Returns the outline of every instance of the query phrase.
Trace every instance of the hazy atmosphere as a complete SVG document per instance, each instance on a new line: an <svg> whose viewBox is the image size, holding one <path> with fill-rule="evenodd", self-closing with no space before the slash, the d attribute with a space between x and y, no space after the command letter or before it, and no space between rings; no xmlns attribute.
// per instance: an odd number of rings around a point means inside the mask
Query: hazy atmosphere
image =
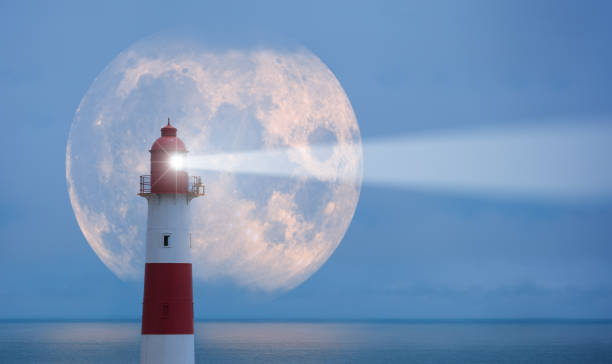
<svg viewBox="0 0 612 364"><path fill-rule="evenodd" d="M349 201L340 214L315 222L331 232L321 255L304 269L277 268L274 282L265 275L261 284L244 283L283 257L271 255L257 266L231 265L232 274L222 274L224 267L209 250L203 250L203 271L194 273L195 319L274 319L612 318L612 141L612 32L610 3L553 1L315 2L189 2L170 8L147 2L41 2L36 4L1 1L0 6L0 96L4 151L1 155L0 224L3 234L0 273L1 319L140 319L142 307L142 258L121 267L138 273L128 277L98 257L81 231L69 197L66 166L68 136L82 99L99 75L126 49L159 33L194 31L204 44L240 49L243 41L255 48L267 43L283 49L301 49L319 73L339 83L334 100L345 102L346 118L335 130L338 141L348 135L363 142L364 184L335 193ZM130 151L146 162L149 147L166 120L160 117ZM82 179L92 205L109 193L81 166ZM145 201L137 199L138 179L117 178L115 186L133 193L144 217ZM95 144L75 144L82 155L95 154ZM170 110L173 118L181 131L181 111Z"/></svg>

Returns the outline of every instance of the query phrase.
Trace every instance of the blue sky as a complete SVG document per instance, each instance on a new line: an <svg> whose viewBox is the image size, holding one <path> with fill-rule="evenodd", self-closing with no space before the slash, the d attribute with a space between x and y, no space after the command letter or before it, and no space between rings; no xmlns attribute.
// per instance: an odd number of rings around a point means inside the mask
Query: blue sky
<svg viewBox="0 0 612 364"><path fill-rule="evenodd" d="M82 97L100 71L123 49L150 34L187 25L220 42L248 37L289 39L307 47L330 67L351 99L364 139L417 132L495 126L538 121L599 119L606 123L612 114L612 63L610 3L581 1L431 2L199 2L174 4L134 2L4 2L0 2L0 99L4 151L1 155L0 224L4 235L0 259L2 318L139 318L142 291L139 284L122 282L106 269L86 243L72 214L65 183L65 148L71 121ZM294 291L273 297L246 292L224 281L211 285L196 284L196 316L202 318L443 318L486 317L612 317L612 207L609 202L569 204L453 193L439 193L364 186L356 214L343 242L322 269Z"/></svg>

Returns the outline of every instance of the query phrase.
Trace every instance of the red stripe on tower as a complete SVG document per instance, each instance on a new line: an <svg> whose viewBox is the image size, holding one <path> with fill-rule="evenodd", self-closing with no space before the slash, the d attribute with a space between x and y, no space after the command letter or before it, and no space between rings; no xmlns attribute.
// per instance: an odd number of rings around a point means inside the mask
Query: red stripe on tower
<svg viewBox="0 0 612 364"><path fill-rule="evenodd" d="M145 280L142 323L142 334L193 334L193 306L192 283L192 265L187 263L147 263L145 267Z"/></svg>

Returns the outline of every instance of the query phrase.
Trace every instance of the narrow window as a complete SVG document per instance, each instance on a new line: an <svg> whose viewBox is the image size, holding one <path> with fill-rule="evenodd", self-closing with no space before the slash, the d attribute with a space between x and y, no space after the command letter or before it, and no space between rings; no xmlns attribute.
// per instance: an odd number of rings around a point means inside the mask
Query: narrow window
<svg viewBox="0 0 612 364"><path fill-rule="evenodd" d="M164 235L163 238L163 246L165 247L169 247L169 243L170 235Z"/></svg>

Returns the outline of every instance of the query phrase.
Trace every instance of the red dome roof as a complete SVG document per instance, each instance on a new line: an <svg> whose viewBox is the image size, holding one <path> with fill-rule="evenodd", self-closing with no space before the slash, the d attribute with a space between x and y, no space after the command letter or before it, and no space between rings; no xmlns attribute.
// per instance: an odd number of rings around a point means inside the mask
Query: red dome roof
<svg viewBox="0 0 612 364"><path fill-rule="evenodd" d="M188 189L188 174L185 170L173 167L171 162L173 154L180 153L187 153L184 143L177 137L177 129L173 127L168 118L168 124L161 129L161 137L156 140L151 148L151 192L161 194L180 194L187 193Z"/></svg>
<svg viewBox="0 0 612 364"><path fill-rule="evenodd" d="M177 129L170 124L170 119L168 119L168 124L161 129L161 137L156 140L151 148L150 152L157 151L164 151L168 153L175 152L187 152L186 148L184 144L181 139L177 137Z"/></svg>
<svg viewBox="0 0 612 364"><path fill-rule="evenodd" d="M168 117L168 124L165 126L161 128L161 135L164 136L176 136L177 134L177 129L173 126L170 124L170 120Z"/></svg>

